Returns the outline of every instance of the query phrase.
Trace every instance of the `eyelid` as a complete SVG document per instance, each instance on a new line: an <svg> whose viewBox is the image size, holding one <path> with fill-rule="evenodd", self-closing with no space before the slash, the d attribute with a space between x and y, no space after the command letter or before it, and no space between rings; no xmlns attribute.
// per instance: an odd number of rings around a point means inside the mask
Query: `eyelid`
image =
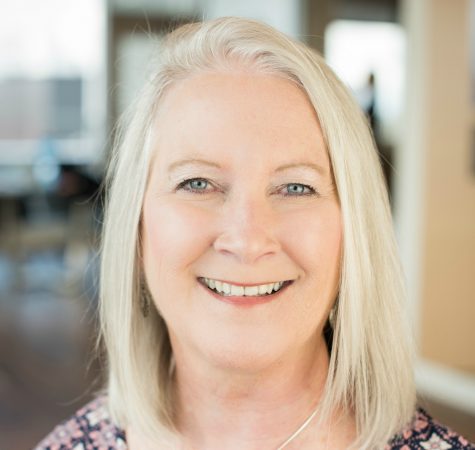
<svg viewBox="0 0 475 450"><path fill-rule="evenodd" d="M286 183L283 185L279 186L279 190L285 188L290 185L298 185L308 189L310 192L299 194L284 194L284 196L289 197L302 197L319 195L319 193L316 188L308 184L296 182L288 182L290 183Z"/></svg>
<svg viewBox="0 0 475 450"><path fill-rule="evenodd" d="M215 183L204 177L189 177L191 178L186 178L179 182L175 189L175 192L182 190L189 193L201 195L207 194L211 193L217 189L219 189ZM199 189L187 188L184 186L194 181L204 181L214 189Z"/></svg>

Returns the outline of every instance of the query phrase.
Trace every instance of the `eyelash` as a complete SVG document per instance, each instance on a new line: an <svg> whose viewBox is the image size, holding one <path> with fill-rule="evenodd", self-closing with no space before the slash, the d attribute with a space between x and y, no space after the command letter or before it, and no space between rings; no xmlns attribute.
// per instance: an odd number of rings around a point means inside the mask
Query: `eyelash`
<svg viewBox="0 0 475 450"><path fill-rule="evenodd" d="M200 195L206 194L207 192L206 190L198 189L194 189L186 186L190 183L194 181L202 181L211 184L210 181L204 178L192 178L190 179L186 179L179 183L175 190L183 190ZM317 195L317 191L312 187L308 185L301 183L288 183L283 186L301 186L311 192L299 194L285 194L283 195L289 197L304 196L308 196Z"/></svg>

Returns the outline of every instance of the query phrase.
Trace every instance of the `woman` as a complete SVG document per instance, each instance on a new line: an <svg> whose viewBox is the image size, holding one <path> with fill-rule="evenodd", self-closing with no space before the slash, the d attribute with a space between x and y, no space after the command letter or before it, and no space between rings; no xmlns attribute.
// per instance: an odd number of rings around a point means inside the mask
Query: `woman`
<svg viewBox="0 0 475 450"><path fill-rule="evenodd" d="M124 119L107 177L108 195L102 252L101 291L101 333L108 354L109 374L106 392L54 431L37 448L128 448L134 450L177 448L188 449L258 449L435 448L472 448L468 442L433 422L422 410L416 410L410 334L404 312L404 293L384 182L367 123L347 91L317 53L265 25L246 19L224 18L203 23L183 26L167 36L158 65L135 106L131 118Z"/></svg>

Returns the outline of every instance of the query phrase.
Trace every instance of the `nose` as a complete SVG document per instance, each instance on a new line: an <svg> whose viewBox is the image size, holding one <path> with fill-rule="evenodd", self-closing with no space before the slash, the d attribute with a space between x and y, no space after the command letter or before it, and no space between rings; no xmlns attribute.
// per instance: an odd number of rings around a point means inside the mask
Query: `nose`
<svg viewBox="0 0 475 450"><path fill-rule="evenodd" d="M279 242L276 236L276 222L274 214L270 205L264 200L260 200L249 198L241 198L234 201L229 201L223 206L222 213L220 231L214 242L214 249L218 252L233 257L243 264L254 264L264 257L269 256L278 252L280 248Z"/></svg>

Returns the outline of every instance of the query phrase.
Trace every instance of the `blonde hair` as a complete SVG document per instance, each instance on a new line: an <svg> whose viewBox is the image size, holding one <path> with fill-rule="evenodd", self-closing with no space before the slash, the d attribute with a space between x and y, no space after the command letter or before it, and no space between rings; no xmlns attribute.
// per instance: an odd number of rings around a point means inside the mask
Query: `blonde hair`
<svg viewBox="0 0 475 450"><path fill-rule="evenodd" d="M380 448L411 419L414 412L415 398L412 363L412 341L404 306L405 294L394 236L386 188L377 154L366 119L348 91L316 52L270 27L257 21L230 17L182 26L168 35L160 48L159 62L131 111L121 122L106 179L107 192L105 220L103 230L100 301L101 334L108 356L108 400L113 419L121 427L132 424L163 446L174 437L174 414L169 373L172 352L165 323L155 310L145 319L140 310L141 245L140 240L141 215L151 158L152 131L161 99L171 84L199 72L231 70L248 70L284 77L297 84L311 101L319 119L330 158L340 201L343 226L343 250L340 287L332 321L333 335L329 374L321 403L320 416L325 418L337 405L355 413L357 428L357 446L361 448Z"/></svg>

